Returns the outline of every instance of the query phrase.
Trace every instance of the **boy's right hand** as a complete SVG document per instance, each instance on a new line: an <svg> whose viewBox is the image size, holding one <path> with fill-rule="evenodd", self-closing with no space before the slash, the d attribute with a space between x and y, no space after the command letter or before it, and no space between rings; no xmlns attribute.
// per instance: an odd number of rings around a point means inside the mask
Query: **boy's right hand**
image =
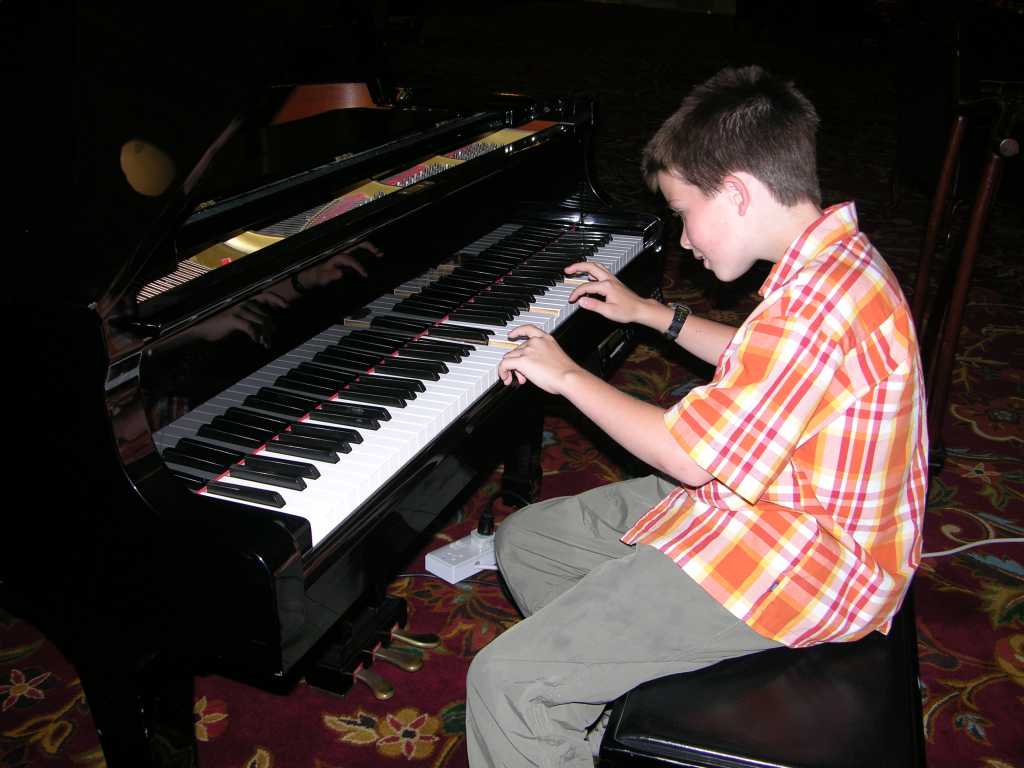
<svg viewBox="0 0 1024 768"><path fill-rule="evenodd" d="M595 312L613 321L622 323L641 322L644 314L645 301L625 285L609 271L601 265L590 262L579 262L565 268L565 273L570 276L589 275L593 280L576 287L568 298L570 303L577 302L584 308Z"/></svg>

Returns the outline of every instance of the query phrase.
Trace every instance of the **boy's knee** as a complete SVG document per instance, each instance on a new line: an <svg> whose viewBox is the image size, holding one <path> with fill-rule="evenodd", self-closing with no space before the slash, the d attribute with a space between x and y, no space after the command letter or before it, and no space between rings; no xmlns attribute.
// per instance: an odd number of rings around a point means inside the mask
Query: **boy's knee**
<svg viewBox="0 0 1024 768"><path fill-rule="evenodd" d="M471 663L467 675L467 701L477 698L484 699L493 694L499 690L499 676L497 672L498 666L494 661L493 647L495 640L476 654Z"/></svg>
<svg viewBox="0 0 1024 768"><path fill-rule="evenodd" d="M523 539L530 527L528 521L532 517L531 512L536 505L530 505L513 513L503 520L495 529L494 544L495 554L499 566L504 556L523 544Z"/></svg>

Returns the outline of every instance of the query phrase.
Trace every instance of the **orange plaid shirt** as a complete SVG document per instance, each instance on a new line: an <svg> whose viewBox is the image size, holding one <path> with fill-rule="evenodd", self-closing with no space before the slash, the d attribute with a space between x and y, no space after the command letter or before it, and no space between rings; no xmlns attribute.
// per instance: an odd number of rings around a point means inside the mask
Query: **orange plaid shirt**
<svg viewBox="0 0 1024 768"><path fill-rule="evenodd" d="M876 629L886 633L919 561L927 476L927 440L923 383L917 342L908 308L895 277L857 225L855 205L848 203L831 207L799 237L772 270L759 292L764 299L737 331L720 358L712 382L691 391L665 414L666 425L679 444L714 479L699 488L679 487L638 521L621 540L652 545L673 559L716 600L759 633L792 647L859 638Z"/></svg>

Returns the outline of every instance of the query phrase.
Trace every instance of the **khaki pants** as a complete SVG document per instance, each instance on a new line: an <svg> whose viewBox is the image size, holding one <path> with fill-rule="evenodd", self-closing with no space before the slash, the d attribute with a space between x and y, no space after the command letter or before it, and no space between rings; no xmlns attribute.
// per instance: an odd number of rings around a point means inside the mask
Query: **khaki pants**
<svg viewBox="0 0 1024 768"><path fill-rule="evenodd" d="M721 660L779 646L728 613L669 558L649 545L627 546L618 539L644 513L672 489L673 485L653 476L600 487L577 496L549 500L523 508L498 526L495 545L499 566L518 605L527 618L496 638L476 656L469 670L467 685L467 745L471 768L541 766L593 766L587 730L600 716L606 704L645 681L710 665Z"/></svg>

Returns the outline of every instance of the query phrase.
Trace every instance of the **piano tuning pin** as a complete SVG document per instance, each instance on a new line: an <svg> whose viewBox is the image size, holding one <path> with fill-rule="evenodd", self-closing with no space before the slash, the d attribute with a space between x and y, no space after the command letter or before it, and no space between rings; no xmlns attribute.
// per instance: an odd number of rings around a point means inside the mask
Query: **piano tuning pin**
<svg viewBox="0 0 1024 768"><path fill-rule="evenodd" d="M374 659L386 662L396 666L405 671L410 672L415 672L422 668L423 664L423 660L421 656L413 655L408 650L404 650L399 648L378 648L373 653Z"/></svg>
<svg viewBox="0 0 1024 768"><path fill-rule="evenodd" d="M354 678L368 686L376 699L381 700L387 700L393 697L395 691L393 685L375 671L371 669L361 667L352 674Z"/></svg>

